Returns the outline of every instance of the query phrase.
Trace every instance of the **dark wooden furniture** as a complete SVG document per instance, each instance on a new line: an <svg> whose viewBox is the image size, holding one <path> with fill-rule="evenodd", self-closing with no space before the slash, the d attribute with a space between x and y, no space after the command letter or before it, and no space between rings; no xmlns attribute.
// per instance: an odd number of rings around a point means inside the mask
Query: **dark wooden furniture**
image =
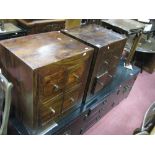
<svg viewBox="0 0 155 155"><path fill-rule="evenodd" d="M137 21L129 19L105 19L103 20L102 21L102 25L108 28L112 29L117 32L122 34L126 34L127 36L130 35L135 34L141 30L143 30L145 26L145 25Z"/></svg>
<svg viewBox="0 0 155 155"><path fill-rule="evenodd" d="M104 19L106 20L102 20L102 25L107 28L111 29L119 33L124 34L128 37L128 40L132 38L132 44L129 44L132 46L127 46L127 45L126 43L125 50L129 52L129 54L126 61L126 65L128 65L132 62L136 49L137 46L141 38L143 29L144 29L145 25L141 23L140 23L137 21L129 19ZM127 42L128 44L128 41Z"/></svg>
<svg viewBox="0 0 155 155"><path fill-rule="evenodd" d="M63 19L18 19L16 20L18 24L19 25L27 29L28 33L29 34L33 34L45 32L56 31L58 31L64 28L65 28L65 20Z"/></svg>
<svg viewBox="0 0 155 155"><path fill-rule="evenodd" d="M136 54L134 60L135 58L135 64L139 66L140 68L141 66L141 71L144 70L150 73L153 73L155 70L155 39L152 37L151 36L148 40L147 37L147 35L143 34L143 35L136 49Z"/></svg>
<svg viewBox="0 0 155 155"><path fill-rule="evenodd" d="M86 104L84 107L80 107L73 110L68 114L57 122L57 126L52 126L54 127L50 129L43 133L44 134L63 134L67 135L68 134L77 135L82 134L86 131L99 120L108 112L117 105L125 98L127 97L131 90L135 80L137 76L140 71L140 69L134 66L133 65L133 70L129 70L125 68L124 67L124 62L122 61L117 68L117 73L116 71L115 77L106 88L99 92L88 102ZM28 130L25 129L21 122L17 121L16 119L12 117L11 121L12 127L10 130L9 134L29 134Z"/></svg>
<svg viewBox="0 0 155 155"><path fill-rule="evenodd" d="M83 113L79 113L81 114L79 115L62 128L60 129L56 132L53 134L63 134L68 135L66 134L76 135L83 134L91 127L103 117L112 109L119 104L122 100L126 98L130 92L135 81L140 70L136 67L134 65L133 70L134 71L129 71L123 67L125 65L121 62L117 70L117 74L116 72L115 77L111 82L106 88L98 93L91 101L87 103L86 107L83 109ZM50 133L51 132L47 133L50 134Z"/></svg>
<svg viewBox="0 0 155 155"><path fill-rule="evenodd" d="M101 25L101 19L82 19L81 23L82 25L87 24L94 24Z"/></svg>
<svg viewBox="0 0 155 155"><path fill-rule="evenodd" d="M4 31L0 31L0 40L8 39L13 38L14 38L26 35L27 33L28 32L24 29L20 27L15 25L12 23L4 23Z"/></svg>
<svg viewBox="0 0 155 155"><path fill-rule="evenodd" d="M84 26L72 29L62 30L63 33L72 37L94 48L95 49L91 66L91 69L89 73L89 76L87 84L87 88L85 92L84 102L90 100L96 93L104 88L112 79L118 64L126 42L126 37L97 25L93 24L91 25L84 25Z"/></svg>
<svg viewBox="0 0 155 155"><path fill-rule="evenodd" d="M7 79L13 83L13 104L15 108L16 117L23 122L24 125L30 130L37 132L37 129L43 129L47 126L52 124L53 121L58 119L62 115L63 115L71 108L75 105L80 104L83 97L83 95L92 57L93 50L94 49L86 45L59 32L51 32L47 33L44 33L6 40L0 42L0 61L2 65L2 69L3 73Z"/></svg>

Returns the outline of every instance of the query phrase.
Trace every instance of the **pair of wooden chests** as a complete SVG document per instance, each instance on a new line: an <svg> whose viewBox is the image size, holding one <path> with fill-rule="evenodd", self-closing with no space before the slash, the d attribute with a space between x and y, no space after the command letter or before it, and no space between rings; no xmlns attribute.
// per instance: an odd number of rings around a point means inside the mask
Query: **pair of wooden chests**
<svg viewBox="0 0 155 155"><path fill-rule="evenodd" d="M67 30L36 34L12 39L4 40L0 42L0 61L2 69L2 72L7 79L13 83L12 102L17 119L21 120L22 122L28 129L33 130L43 129L51 125L53 121L57 121L61 117L68 113L74 106L84 104L92 99L91 98L99 92L103 90L106 85L111 81L118 65L126 42L126 37L117 33L97 25L87 25L76 28Z"/></svg>

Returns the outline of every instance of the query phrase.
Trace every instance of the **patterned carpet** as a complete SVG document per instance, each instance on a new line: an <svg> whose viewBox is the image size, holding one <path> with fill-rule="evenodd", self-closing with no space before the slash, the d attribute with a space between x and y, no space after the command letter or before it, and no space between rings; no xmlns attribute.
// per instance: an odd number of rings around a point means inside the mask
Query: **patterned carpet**
<svg viewBox="0 0 155 155"><path fill-rule="evenodd" d="M149 74L144 71L138 75L138 77L134 84L134 85L128 97L124 100L117 106L113 109L104 117L91 128L84 134L89 135L131 135L136 128L140 127L141 123L142 123L143 117L147 109L150 105L151 103L155 101L155 73L151 74Z"/></svg>

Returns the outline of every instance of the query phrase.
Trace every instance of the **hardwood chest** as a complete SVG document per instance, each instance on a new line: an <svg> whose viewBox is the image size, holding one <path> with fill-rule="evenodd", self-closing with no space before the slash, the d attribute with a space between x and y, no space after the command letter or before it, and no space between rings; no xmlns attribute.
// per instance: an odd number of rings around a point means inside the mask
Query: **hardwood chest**
<svg viewBox="0 0 155 155"><path fill-rule="evenodd" d="M58 31L64 28L65 28L65 20L63 19L18 19L16 20L18 24L19 25L27 29L28 30L28 34L33 34L47 32L54 31Z"/></svg>
<svg viewBox="0 0 155 155"><path fill-rule="evenodd" d="M50 32L48 33L44 33L38 34L17 38L1 41L0 48L0 61L2 65L2 71L6 78L13 83L13 104L15 108L16 117L23 122L24 125L31 130L42 129L51 124L75 105L80 104L82 99L86 83L87 77L91 62L92 58L93 48L86 45L59 32Z"/></svg>
<svg viewBox="0 0 155 155"><path fill-rule="evenodd" d="M70 29L62 30L63 33L79 40L87 45L88 45L94 48L94 53L88 80L87 85L87 91L85 91L85 96L83 100L84 102L90 100L95 94L101 90L111 81L116 70L116 68L118 64L126 42L126 37L123 35L121 35L110 30L104 28L100 26L93 24L89 25L85 25L81 27Z"/></svg>
<svg viewBox="0 0 155 155"><path fill-rule="evenodd" d="M52 134L67 134L76 135L83 134L93 125L97 122L103 117L112 109L119 104L122 100L126 98L130 92L140 70L137 66L133 66L133 70L130 70L124 67L124 61L121 61L117 68L117 70L115 76L108 86L96 95L94 97L91 101L87 102L85 106L82 108L80 107L73 111L69 113L64 117L57 122L57 126L55 126L46 132L37 134L47 134L49 135ZM25 130L25 129L21 123L16 120L16 119L12 118L11 121L12 127L10 127L10 133L8 134L29 134L27 130ZM102 125L106 126L106 123Z"/></svg>
<svg viewBox="0 0 155 155"><path fill-rule="evenodd" d="M56 132L54 134L76 135L83 134L91 127L97 122L101 119L112 109L116 106L124 99L128 96L131 90L140 70L137 66L133 66L133 70L129 70L125 68L124 67L124 63L122 60L117 69L115 76L115 77L109 85L89 102L87 104L86 108L84 108L83 112L79 112L81 113L76 117L71 120L68 124L61 128ZM70 117L74 117L75 113L74 111L73 113L68 116L67 121ZM51 133L46 133L49 134L53 134L51 130ZM106 126L106 123L102 125Z"/></svg>

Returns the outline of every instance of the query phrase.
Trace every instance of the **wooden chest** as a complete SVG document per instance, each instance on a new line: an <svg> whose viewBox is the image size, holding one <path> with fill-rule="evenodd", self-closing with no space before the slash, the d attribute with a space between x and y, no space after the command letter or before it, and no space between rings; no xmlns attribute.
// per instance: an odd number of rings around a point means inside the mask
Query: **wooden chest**
<svg viewBox="0 0 155 155"><path fill-rule="evenodd" d="M117 70L115 76L110 84L102 91L99 94L95 95L93 99L87 103L86 104L83 108L80 107L73 111L72 111L56 123L58 124L46 132L42 133L36 133L39 134L74 134L72 135L82 134L90 127L95 123L101 118L105 116L106 113L119 104L122 100L126 98L130 92L140 70L139 68L133 65L133 70L130 70L124 67L124 61L121 61L117 68ZM12 117L11 122L12 126L10 126L10 130L9 134L22 134L26 135L29 134L27 130L26 131L22 124Z"/></svg>
<svg viewBox="0 0 155 155"><path fill-rule="evenodd" d="M17 21L18 25L19 25L27 29L28 30L28 34L33 34L45 32L56 31L60 30L64 28L65 28L65 20L63 19L17 19Z"/></svg>
<svg viewBox="0 0 155 155"><path fill-rule="evenodd" d="M45 125L50 125L52 121L56 119L76 104L80 104L82 99L84 90L91 61L92 58L93 48L86 45L59 32L50 32L48 33L44 33L33 35L2 41L0 47L0 60L2 64L2 68L3 74L14 84L13 91L13 104L15 108L16 117L22 121L27 128L34 129L43 128L47 126Z"/></svg>
<svg viewBox="0 0 155 155"><path fill-rule="evenodd" d="M94 48L94 53L88 80L87 85L87 90L89 90L85 92L84 102L87 101L106 86L112 79L124 48L126 41L126 37L109 30L97 25L93 24L91 25L85 25L81 27L62 31L63 33L79 40L87 45L88 45Z"/></svg>
<svg viewBox="0 0 155 155"><path fill-rule="evenodd" d="M109 85L89 102L83 112L78 112L77 110L77 117L74 117L75 114L71 114L63 121L68 122L65 120L68 120L72 118L72 121L69 121L68 124L63 127L59 128L54 134L67 134L76 135L83 134L92 126L102 118L112 109L116 106L124 99L128 96L132 88L135 81L140 70L137 66L133 66L133 70L129 70L124 67L124 62L122 61L117 68L117 73L116 71L115 77ZM46 134L53 134L52 131L48 133ZM102 125L106 126L106 123Z"/></svg>

